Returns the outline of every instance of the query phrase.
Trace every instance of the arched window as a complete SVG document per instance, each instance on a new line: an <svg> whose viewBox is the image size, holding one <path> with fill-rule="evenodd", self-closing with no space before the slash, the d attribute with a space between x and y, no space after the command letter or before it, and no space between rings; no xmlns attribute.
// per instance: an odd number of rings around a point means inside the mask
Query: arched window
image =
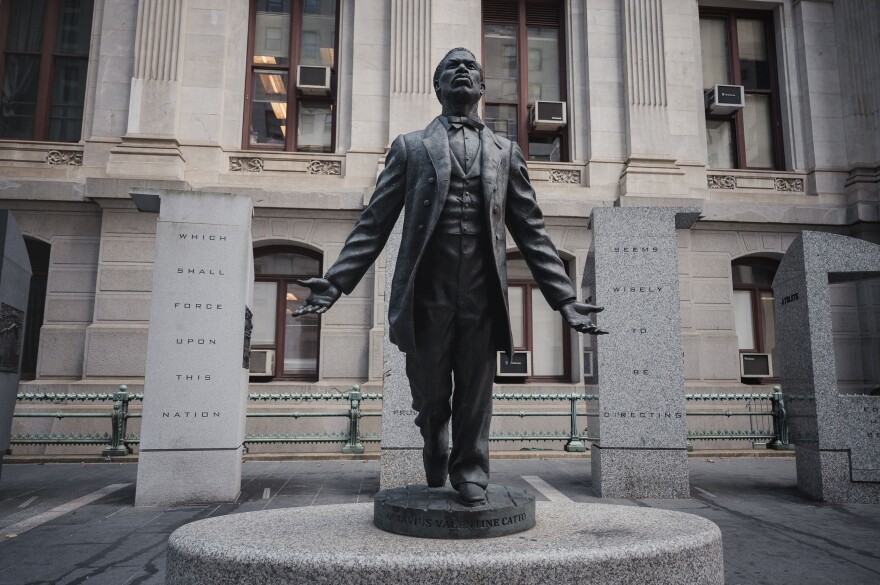
<svg viewBox="0 0 880 585"><path fill-rule="evenodd" d="M772 282L779 264L778 261L769 258L745 257L734 261L732 265L733 295L733 303L736 331L740 353L770 354L770 378L776 378L776 337Z"/></svg>
<svg viewBox="0 0 880 585"><path fill-rule="evenodd" d="M563 322L561 315L549 306L529 270L525 261L519 253L508 254L507 266L508 276L508 291L511 325L515 350L531 352L532 376L526 381L569 381L570 344L568 331Z"/></svg>
<svg viewBox="0 0 880 585"><path fill-rule="evenodd" d="M274 367L267 373L269 377L316 381L318 376L318 356L320 321L318 315L308 315L298 318L291 317L292 311L303 302L308 294L308 289L296 283L296 279L303 279L321 275L321 257L318 253L298 248L273 246L255 250L254 270L255 278L254 288L253 327L251 339L252 351L267 350L274 353ZM256 375L252 364L251 376Z"/></svg>
<svg viewBox="0 0 880 585"><path fill-rule="evenodd" d="M26 237L25 242L32 270L28 299L21 367L21 379L27 380L36 378L40 332L43 322L47 288L47 281L49 266L51 245L42 241Z"/></svg>

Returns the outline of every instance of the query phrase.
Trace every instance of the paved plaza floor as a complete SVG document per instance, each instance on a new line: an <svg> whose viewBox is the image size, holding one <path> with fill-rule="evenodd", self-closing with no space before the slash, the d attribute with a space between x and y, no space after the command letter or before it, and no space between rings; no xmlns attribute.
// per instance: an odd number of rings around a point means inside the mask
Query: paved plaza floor
<svg viewBox="0 0 880 585"><path fill-rule="evenodd" d="M378 489L378 461L245 461L242 494L236 503L208 506L134 507L136 465L131 463L77 464L6 464L0 482L0 585L74 584L107 585L164 584L166 539L174 529L186 523L213 516L277 508L369 502ZM880 584L880 505L836 505L813 502L797 492L794 458L691 458L691 500L604 500L597 497L591 486L589 458L580 457L561 458L492 460L492 481L528 489L540 500L609 503L680 510L713 520L722 530L727 585Z"/></svg>

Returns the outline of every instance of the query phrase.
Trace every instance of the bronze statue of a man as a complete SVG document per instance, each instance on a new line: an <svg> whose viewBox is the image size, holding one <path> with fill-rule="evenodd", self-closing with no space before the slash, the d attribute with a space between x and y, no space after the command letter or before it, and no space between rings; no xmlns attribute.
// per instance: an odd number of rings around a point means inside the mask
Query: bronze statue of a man
<svg viewBox="0 0 880 585"><path fill-rule="evenodd" d="M389 302L390 339L404 352L417 424L424 439L423 459L429 487L442 487L448 477L464 505L484 504L489 475L488 442L492 408L492 390L497 350L512 353L513 345L508 311L505 226L509 230L549 305L560 312L569 326L582 333L600 334L588 315L602 308L576 301L576 293L545 227L529 177L525 159L517 144L497 135L481 123L476 108L485 89L482 68L471 51L459 47L446 54L435 70L433 84L443 112L424 129L395 138L369 204L361 214L338 259L323 277L301 282L312 291L305 303L293 314L324 313L342 294L351 292L381 252L402 210L404 214L403 232ZM451 452L448 423L452 419Z"/></svg>

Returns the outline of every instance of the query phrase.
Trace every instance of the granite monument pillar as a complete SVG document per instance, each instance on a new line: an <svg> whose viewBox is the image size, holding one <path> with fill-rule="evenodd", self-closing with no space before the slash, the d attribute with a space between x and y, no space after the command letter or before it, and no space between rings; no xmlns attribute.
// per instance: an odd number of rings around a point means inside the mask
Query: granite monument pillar
<svg viewBox="0 0 880 585"><path fill-rule="evenodd" d="M248 381L253 268L251 228L252 204L250 196L221 193L167 191L152 194L132 193L140 210L159 210L150 316L136 500L136 505L171 505L234 501L240 491L242 447L244 439Z"/></svg>
<svg viewBox="0 0 880 585"><path fill-rule="evenodd" d="M30 282L32 272L26 245L11 211L3 209L0 213L0 257L3 261L0 265L0 473L4 454L9 445L12 422L18 390L25 322Z"/></svg>
<svg viewBox="0 0 880 585"><path fill-rule="evenodd" d="M585 272L585 284L593 291L594 302L605 307L598 325L614 334L597 338L599 394L598 441L592 445L592 476L594 489L603 497L622 498L689 498L685 404L676 229L689 229L700 216L699 208L595 208L590 219L593 238Z"/></svg>
<svg viewBox="0 0 880 585"><path fill-rule="evenodd" d="M802 492L818 500L842 503L880 503L880 396L841 394L837 380L829 285L880 277L880 246L841 235L804 231L790 245L777 271L773 284L779 364L790 429L789 438L795 444L798 487ZM861 318L877 320L877 316L865 311ZM872 350L874 360L880 358L876 345Z"/></svg>

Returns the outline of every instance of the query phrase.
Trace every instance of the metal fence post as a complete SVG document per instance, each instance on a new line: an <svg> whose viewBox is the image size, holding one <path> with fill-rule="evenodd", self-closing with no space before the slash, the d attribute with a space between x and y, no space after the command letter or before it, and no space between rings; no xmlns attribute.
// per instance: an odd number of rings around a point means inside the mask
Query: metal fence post
<svg viewBox="0 0 880 585"><path fill-rule="evenodd" d="M787 414L781 387L777 385L773 387L773 393L771 398L773 417L773 422L775 438L767 444L767 448L779 450L789 450L793 448L789 442L787 418Z"/></svg>
<svg viewBox="0 0 880 585"><path fill-rule="evenodd" d="M569 397L570 403L570 437L563 449L567 452L585 452L586 448L579 435L577 420L577 401L579 396L575 394L571 394Z"/></svg>
<svg viewBox="0 0 880 585"><path fill-rule="evenodd" d="M118 392L114 394L114 400L113 409L111 415L111 423L112 425L110 446L102 451L102 457L126 456L129 452L124 442L127 425L129 398L126 385L120 385Z"/></svg>
<svg viewBox="0 0 880 585"><path fill-rule="evenodd" d="M362 396L359 385L354 385L348 395L350 404L349 416L350 421L348 441L341 451L345 454L360 454L364 453L364 447L360 440L359 429L359 424L361 415L360 406Z"/></svg>

